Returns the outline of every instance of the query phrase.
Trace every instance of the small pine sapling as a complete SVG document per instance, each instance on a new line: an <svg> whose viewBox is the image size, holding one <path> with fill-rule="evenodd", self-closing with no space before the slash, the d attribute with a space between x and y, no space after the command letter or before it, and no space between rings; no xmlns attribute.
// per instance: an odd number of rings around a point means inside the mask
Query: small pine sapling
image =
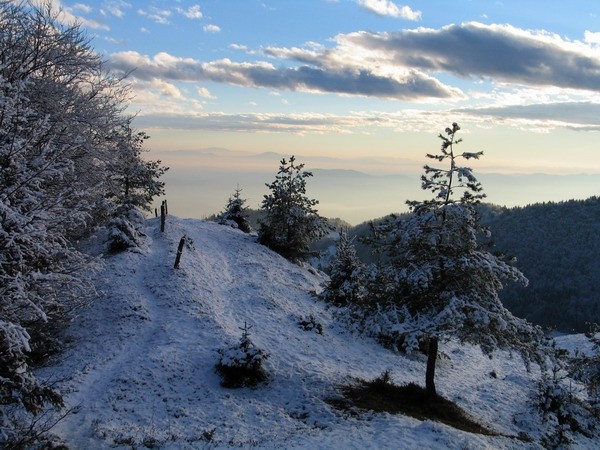
<svg viewBox="0 0 600 450"><path fill-rule="evenodd" d="M534 403L541 415L544 424L542 440L545 447L550 448L560 448L570 445L575 439L575 435L580 434L592 439L600 439L600 408L598 386L600 382L600 330L597 324L589 324L589 330L584 334L592 345L592 351L571 353L565 350L559 350L554 345L550 347L553 364L551 369L543 374L534 397Z"/></svg>
<svg viewBox="0 0 600 450"><path fill-rule="evenodd" d="M145 235L142 231L144 219L143 213L136 207L129 205L123 205L117 209L114 218L108 223L108 248L111 253L116 253L140 246L142 239Z"/></svg>
<svg viewBox="0 0 600 450"><path fill-rule="evenodd" d="M245 233L250 233L252 229L248 221L248 212L247 214L248 207L245 206L246 200L241 197L241 193L242 189L238 186L232 196L230 196L224 211L219 215L218 220L220 224L233 226L239 229Z"/></svg>
<svg viewBox="0 0 600 450"><path fill-rule="evenodd" d="M257 348L251 340L249 331L250 327L244 322L242 338L238 344L218 351L220 357L216 367L217 372L221 375L222 379L221 386L229 388L254 387L268 379L268 375L264 368L263 364L269 355L262 350Z"/></svg>
<svg viewBox="0 0 600 450"><path fill-rule="evenodd" d="M592 345L592 354L584 357L580 368L578 371L578 378L586 385L587 393L594 410L596 419L600 422L600 325L594 323L590 323L585 335L588 340Z"/></svg>
<svg viewBox="0 0 600 450"><path fill-rule="evenodd" d="M321 297L325 300L337 306L342 306L360 304L366 297L366 281L367 276L364 265L357 256L353 241L348 235L347 230L342 229L338 240L336 244L336 253L328 268L329 278L324 287Z"/></svg>
<svg viewBox="0 0 600 450"><path fill-rule="evenodd" d="M558 358L551 370L544 373L538 383L537 390L534 396L534 404L541 415L543 424L542 435L542 444L547 448L561 448L568 447L574 440L575 434L581 434L589 438L599 438L599 428L598 419L594 417L593 408L590 404L582 399L582 392L569 376L567 359Z"/></svg>

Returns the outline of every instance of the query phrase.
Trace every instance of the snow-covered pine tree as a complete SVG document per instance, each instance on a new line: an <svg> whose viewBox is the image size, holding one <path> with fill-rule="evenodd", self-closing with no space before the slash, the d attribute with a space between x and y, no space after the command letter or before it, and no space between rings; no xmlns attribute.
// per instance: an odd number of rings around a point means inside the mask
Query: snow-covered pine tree
<svg viewBox="0 0 600 450"><path fill-rule="evenodd" d="M437 395L434 381L438 343L450 337L463 342L479 345L484 352L491 355L497 349L515 349L527 360L539 360L539 344L544 340L542 331L523 320L515 317L503 306L498 296L504 280L528 283L520 271L495 255L481 248L476 239L480 230L474 205L484 198L481 186L470 168L458 165L459 159L478 159L483 153L457 153L454 147L462 141L455 136L461 128L455 123L439 136L442 141L440 152L426 157L448 165L440 168L426 165L424 174L421 178L422 188L434 194L433 199L407 202L413 215L404 220L399 218L386 222L377 230L387 251L397 285L396 291L386 306L396 320L393 329L404 337L404 345L408 351L415 349L423 342L428 343L428 357L426 375L426 387L429 399L433 400Z"/></svg>
<svg viewBox="0 0 600 450"><path fill-rule="evenodd" d="M248 233L252 231L252 229L248 221L248 215L247 211L248 207L245 206L246 200L241 197L242 189L238 186L237 186L233 195L229 197L225 210L219 215L218 222L225 225L232 224L243 232Z"/></svg>
<svg viewBox="0 0 600 450"><path fill-rule="evenodd" d="M250 327L245 323L242 329L243 334L238 344L230 347L218 350L220 357L216 367L217 372L222 376L222 386L231 388L248 387L253 387L262 382L266 381L268 377L267 373L263 365L264 361L269 357L268 353L256 347L250 338Z"/></svg>
<svg viewBox="0 0 600 450"><path fill-rule="evenodd" d="M128 204L142 209L149 210L149 206L154 198L164 194L165 183L160 179L169 168L162 166L160 160L145 161L141 156L144 151L143 144L149 137L144 131L136 131L132 128L131 119L126 117L126 121L109 137L115 144L115 158L106 169L111 175L106 185L108 191L107 195L115 204L120 205Z"/></svg>
<svg viewBox="0 0 600 450"><path fill-rule="evenodd" d="M271 190L270 194L263 196L262 209L267 216L260 222L259 235L259 242L275 251L290 260L302 260L310 256L310 243L326 235L330 229L325 219L319 215L315 207L318 203L316 199L311 199L306 196L306 179L312 176L311 172L303 170L305 164L296 164L295 156L291 156L288 162L283 158L274 182L265 185Z"/></svg>
<svg viewBox="0 0 600 450"><path fill-rule="evenodd" d="M366 278L365 267L358 257L353 243L353 239L349 237L346 229L342 229L336 244L336 254L328 266L329 279L325 286L321 295L323 299L338 306L354 305L359 304L366 298Z"/></svg>
<svg viewBox="0 0 600 450"><path fill-rule="evenodd" d="M131 127L131 119L128 119L123 125L116 130L110 138L115 142L116 158L107 164L107 170L109 174L106 184L106 198L111 200L113 206L112 217L108 228L109 250L115 252L138 246L143 235L142 228L144 218L142 210L148 210L153 198L164 194L164 182L160 180L168 168L161 165L161 161L146 161L142 159L143 144L149 137L145 132L135 132Z"/></svg>

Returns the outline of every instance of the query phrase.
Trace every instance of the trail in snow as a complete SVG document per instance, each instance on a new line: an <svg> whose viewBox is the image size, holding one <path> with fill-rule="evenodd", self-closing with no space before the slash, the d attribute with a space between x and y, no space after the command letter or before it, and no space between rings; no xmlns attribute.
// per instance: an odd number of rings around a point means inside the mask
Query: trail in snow
<svg viewBox="0 0 600 450"><path fill-rule="evenodd" d="M58 425L56 430L74 449L155 446L174 449L216 447L311 448L537 448L533 445L503 437L487 437L461 432L441 424L385 414L365 414L355 417L335 410L324 400L337 394L337 387L354 377L373 378L390 369L396 382L420 382L424 374L424 359L398 356L371 341L352 335L336 322L324 304L311 295L324 280L322 275L290 263L255 242L256 238L217 224L169 217L166 234L160 233L157 219L147 220L147 247L140 253L124 253L106 258L106 267L97 283L104 294L77 318L68 332L72 345L57 364L45 370L47 374L67 379L61 383L68 405L79 409ZM438 368L438 389L503 434L515 435L521 430L514 422L514 416L528 412L525 400L531 391L534 374L527 373L520 362L505 355L491 361L474 348L447 344ZM271 378L267 385L254 389L227 390L221 387L214 369L219 349L238 342L244 322L251 326L251 339L271 356L265 364ZM184 249L179 271L172 268L178 243L183 234L193 239L194 249ZM299 320L311 316L325 327L322 335L299 328ZM501 375L491 378L491 370Z"/></svg>

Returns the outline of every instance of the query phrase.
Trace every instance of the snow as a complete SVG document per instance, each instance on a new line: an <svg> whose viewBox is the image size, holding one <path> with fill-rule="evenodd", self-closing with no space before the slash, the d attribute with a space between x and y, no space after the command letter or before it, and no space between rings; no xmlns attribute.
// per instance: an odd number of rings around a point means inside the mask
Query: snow
<svg viewBox="0 0 600 450"><path fill-rule="evenodd" d="M338 387L354 378L372 379L389 369L395 383L424 382L425 357L406 357L387 350L368 338L355 335L335 320L332 310L310 293L319 291L326 277L311 268L294 265L256 242L256 236L213 223L169 216L165 233L161 233L159 219L146 220L146 241L141 251L123 253L105 258L105 267L97 279L98 298L82 311L66 332L70 346L51 364L36 375L56 380L72 412L52 430L74 449L153 447L171 449L218 448L404 448L496 449L541 448L536 442L529 443L513 438L522 431L536 439L537 419L527 401L534 389L539 370L527 371L519 357L500 352L493 360L474 347L450 343L443 346L436 377L438 391L461 406L475 418L504 436L485 436L463 432L442 424L399 415L366 412L356 416L335 409L324 400L338 396ZM269 354L264 364L269 382L254 389L224 389L214 368L220 357L219 350L238 343L246 323L250 328L250 337L255 346ZM195 245L184 250L179 269L172 269L178 242L185 234ZM311 317L323 326L323 334L303 329L298 323Z"/></svg>

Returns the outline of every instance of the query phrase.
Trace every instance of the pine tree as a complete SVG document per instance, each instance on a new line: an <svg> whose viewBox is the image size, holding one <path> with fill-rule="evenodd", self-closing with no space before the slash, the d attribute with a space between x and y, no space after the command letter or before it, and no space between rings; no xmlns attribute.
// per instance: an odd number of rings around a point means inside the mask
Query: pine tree
<svg viewBox="0 0 600 450"><path fill-rule="evenodd" d="M306 196L306 179L312 176L311 172L303 170L305 164L296 164L295 157L291 156L288 162L283 158L274 182L266 185L272 192L264 197L262 208L266 215L265 219L260 223L259 236L259 242L291 260L299 260L306 259L311 253L309 248L310 243L326 235L329 230L329 226L324 218L319 215L315 207L318 203L316 199L311 199Z"/></svg>
<svg viewBox="0 0 600 450"><path fill-rule="evenodd" d="M393 219L380 226L378 230L388 254L397 285L390 307L398 321L395 327L404 337L404 345L409 350L415 349L425 341L428 345L428 357L426 375L426 388L430 401L437 397L434 379L439 341L454 337L460 341L479 345L485 353L491 354L497 349L508 348L518 350L527 361L540 357L537 348L543 337L540 329L512 315L501 303L498 296L504 279L526 284L527 280L521 272L498 257L481 248L476 239L481 230L474 206L483 198L482 188L469 167L459 166L458 159L478 159L483 153L457 153L455 148L462 140L455 137L460 127L455 123L439 136L442 141L440 152L426 157L448 165L444 167L424 166L425 174L421 177L422 188L434 194L433 198L425 201L408 201L412 214L407 220Z"/></svg>
<svg viewBox="0 0 600 450"><path fill-rule="evenodd" d="M338 240L336 244L336 253L334 258L329 265L329 280L326 284L322 293L322 298L338 306L353 305L359 304L365 299L366 293L366 279L365 266L357 256L353 241L348 235L347 230L342 229Z"/></svg>
<svg viewBox="0 0 600 450"><path fill-rule="evenodd" d="M146 161L141 158L144 141L150 137L144 132L136 132L131 128L130 118L122 126L115 130L110 139L115 142L116 158L107 165L107 170L110 175L106 183L106 198L110 200L113 206L110 222L108 228L108 245L110 251L117 252L134 247L138 247L144 234L142 230L144 217L142 210L149 210L152 199L165 193L165 183L160 179L169 168L161 166L161 160Z"/></svg>
<svg viewBox="0 0 600 450"><path fill-rule="evenodd" d="M230 347L218 350L220 357L216 367L217 372L222 376L222 386L231 388L248 387L253 387L267 380L268 376L263 364L269 356L268 353L256 347L250 338L250 327L245 323L242 329L243 334L238 344Z"/></svg>
<svg viewBox="0 0 600 450"><path fill-rule="evenodd" d="M245 206L246 200L241 197L241 193L242 189L238 186L232 196L230 196L224 211L219 215L218 220L220 224L229 224L233 223L237 228L246 233L250 233L252 229L248 221L248 215L247 211L248 207Z"/></svg>

